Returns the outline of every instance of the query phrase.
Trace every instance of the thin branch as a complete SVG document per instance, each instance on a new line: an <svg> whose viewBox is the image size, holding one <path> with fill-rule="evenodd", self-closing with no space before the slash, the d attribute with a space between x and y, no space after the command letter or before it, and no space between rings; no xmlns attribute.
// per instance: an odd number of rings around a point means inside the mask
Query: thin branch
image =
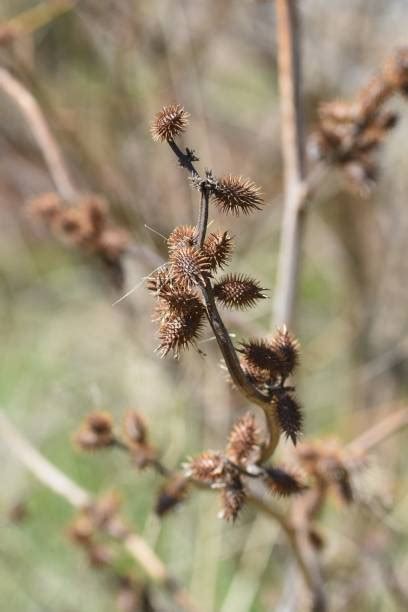
<svg viewBox="0 0 408 612"><path fill-rule="evenodd" d="M248 501L261 512L279 523L286 536L297 563L299 569L311 595L313 612L325 612L327 609L327 602L324 583L320 568L318 557L310 542L307 531L301 523L295 522L288 516L288 514L265 501L265 496L253 490L247 496Z"/></svg>
<svg viewBox="0 0 408 612"><path fill-rule="evenodd" d="M302 107L300 96L301 88L301 72L300 27L297 0L276 0L278 67L281 114L281 135L284 166L285 202L284 206L275 303L274 323L292 325L293 321L299 273L299 262L305 218L307 191L304 187L305 179L305 160Z"/></svg>
<svg viewBox="0 0 408 612"><path fill-rule="evenodd" d="M32 446L10 422L4 414L0 413L0 436L18 460L22 462L29 471L41 482L76 508L80 509L92 506L94 502L92 495L69 478L51 463L36 449ZM178 583L161 560L157 556L144 539L136 533L129 533L121 540L124 547L141 567L149 578L169 592L180 609L190 612L197 610L186 591Z"/></svg>
<svg viewBox="0 0 408 612"><path fill-rule="evenodd" d="M72 183L65 165L59 148L49 129L42 112L37 102L31 93L15 78L5 69L0 66L0 87L7 95L11 97L19 108L31 130L34 137L41 151L55 186L62 198L68 201L74 199L77 195L77 191Z"/></svg>
<svg viewBox="0 0 408 612"><path fill-rule="evenodd" d="M345 448L352 453L360 453L364 454L391 436L408 426L408 408L405 407L388 415L382 420L353 440Z"/></svg>

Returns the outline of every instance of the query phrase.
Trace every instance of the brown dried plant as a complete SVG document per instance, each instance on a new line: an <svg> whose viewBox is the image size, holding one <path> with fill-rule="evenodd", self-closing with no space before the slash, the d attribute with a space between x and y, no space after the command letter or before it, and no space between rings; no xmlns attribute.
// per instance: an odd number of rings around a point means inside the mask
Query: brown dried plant
<svg viewBox="0 0 408 612"><path fill-rule="evenodd" d="M349 186L363 196L367 197L378 180L379 165L375 155L389 133L398 123L398 114L384 108L387 101L392 97L400 93L405 99L408 94L408 47L403 47L394 52L385 62L381 70L357 94L354 100L349 101L337 100L321 103L318 110L319 119L316 131L310 136L309 151L312 158L323 160L340 168L347 180Z"/></svg>

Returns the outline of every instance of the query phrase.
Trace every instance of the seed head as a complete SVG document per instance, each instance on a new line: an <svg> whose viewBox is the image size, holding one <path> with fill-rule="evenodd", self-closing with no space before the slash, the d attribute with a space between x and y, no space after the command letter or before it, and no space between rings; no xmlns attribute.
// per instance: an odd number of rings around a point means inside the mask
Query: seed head
<svg viewBox="0 0 408 612"><path fill-rule="evenodd" d="M147 430L145 422L143 418L137 412L133 410L129 410L126 414L123 421L123 431L125 439L128 443L133 444L144 444L147 439Z"/></svg>
<svg viewBox="0 0 408 612"><path fill-rule="evenodd" d="M184 465L186 476L189 478L205 483L214 483L221 480L223 478L225 470L225 459L221 452L207 451L190 460L190 461Z"/></svg>
<svg viewBox="0 0 408 612"><path fill-rule="evenodd" d="M213 188L213 195L215 204L219 207L222 212L226 213L230 213L238 216L241 211L246 215L256 209L260 209L263 203L260 188L255 185L251 180L240 176L236 177L229 175L218 180L216 187Z"/></svg>
<svg viewBox="0 0 408 612"><path fill-rule="evenodd" d="M266 475L264 481L267 486L272 493L284 497L294 494L297 494L301 492L306 488L294 474L292 474L281 468L275 468L270 466L265 468Z"/></svg>
<svg viewBox="0 0 408 612"><path fill-rule="evenodd" d="M160 490L156 503L155 510L156 514L160 517L166 514L185 499L188 487L188 481L184 476L177 474L167 481Z"/></svg>
<svg viewBox="0 0 408 612"><path fill-rule="evenodd" d="M399 90L406 95L408 91L408 47L401 47L386 61L383 72L385 80L394 88Z"/></svg>
<svg viewBox="0 0 408 612"><path fill-rule="evenodd" d="M29 200L26 206L26 209L28 216L34 219L43 221L48 224L51 223L62 210L63 202L62 198L55 192L41 194Z"/></svg>
<svg viewBox="0 0 408 612"><path fill-rule="evenodd" d="M258 370L260 375L262 371L267 372L269 379L274 378L280 373L281 365L281 361L279 356L275 349L273 349L267 341L262 339L255 339L241 344L242 348L238 350L244 355L244 362L247 366L250 372L256 373Z"/></svg>
<svg viewBox="0 0 408 612"><path fill-rule="evenodd" d="M200 313L204 314L205 310L202 303L195 293L177 287L172 285L168 285L163 287L159 294L160 302L158 310L159 318L164 321L168 316L173 314L180 315L187 313L191 313L196 314Z"/></svg>
<svg viewBox="0 0 408 612"><path fill-rule="evenodd" d="M160 296L160 292L171 283L171 278L169 272L168 267L164 265L154 272L148 276L146 282L146 286L149 291L153 293L157 296Z"/></svg>
<svg viewBox="0 0 408 612"><path fill-rule="evenodd" d="M182 247L193 247L196 241L198 236L196 227L187 225L177 227L172 231L167 240L168 249L170 253Z"/></svg>
<svg viewBox="0 0 408 612"><path fill-rule="evenodd" d="M182 247L171 253L170 257L171 269L171 274L175 283L184 289L189 290L193 289L196 285L205 283L205 278L210 276L211 267L209 259L205 252L194 247Z"/></svg>
<svg viewBox="0 0 408 612"><path fill-rule="evenodd" d="M202 329L204 321L204 306L199 302L199 307L177 313L173 313L169 310L162 318L162 322L159 329L159 334L160 344L158 348L162 357L166 356L170 350L174 351L177 357L180 350L185 349L196 340Z"/></svg>
<svg viewBox="0 0 408 612"><path fill-rule="evenodd" d="M221 496L222 510L219 516L227 521L235 522L239 514L245 503L246 495L241 480L237 477L231 484L227 484L225 488L222 489Z"/></svg>
<svg viewBox="0 0 408 612"><path fill-rule="evenodd" d="M289 333L285 326L278 329L270 345L273 352L275 352L278 358L279 364L278 368L279 372L284 378L290 375L297 366L299 362L299 344L293 335Z"/></svg>
<svg viewBox="0 0 408 612"><path fill-rule="evenodd" d="M155 142L171 141L177 136L184 132L188 124L189 115L180 104L171 104L173 105L164 106L160 112L156 114L150 129L152 137Z"/></svg>
<svg viewBox="0 0 408 612"><path fill-rule="evenodd" d="M275 400L278 419L280 426L287 438L291 439L295 446L302 431L303 417L300 405L288 392L276 398Z"/></svg>
<svg viewBox="0 0 408 612"><path fill-rule="evenodd" d="M115 263L119 261L126 252L129 245L130 239L129 233L125 229L117 227L113 227L104 229L99 237L97 244L97 249L103 260L109 263Z"/></svg>
<svg viewBox="0 0 408 612"><path fill-rule="evenodd" d="M258 458L260 447L260 433L255 421L254 415L248 412L241 418L237 421L232 430L229 437L226 453L227 458L234 463L238 465L245 464L249 461L254 461Z"/></svg>
<svg viewBox="0 0 408 612"><path fill-rule="evenodd" d="M74 441L81 450L91 451L110 446L114 442L113 427L113 423L111 415L108 412L98 411L89 414L78 431L74 436Z"/></svg>
<svg viewBox="0 0 408 612"><path fill-rule="evenodd" d="M211 269L213 271L226 266L231 259L233 247L233 241L231 235L227 232L221 232L211 233L207 238L204 244L203 249L210 261Z"/></svg>
<svg viewBox="0 0 408 612"><path fill-rule="evenodd" d="M244 309L253 307L258 299L263 299L267 297L262 293L262 289L257 281L246 275L240 274L230 274L224 276L221 280L214 285L214 295L221 304L228 308Z"/></svg>

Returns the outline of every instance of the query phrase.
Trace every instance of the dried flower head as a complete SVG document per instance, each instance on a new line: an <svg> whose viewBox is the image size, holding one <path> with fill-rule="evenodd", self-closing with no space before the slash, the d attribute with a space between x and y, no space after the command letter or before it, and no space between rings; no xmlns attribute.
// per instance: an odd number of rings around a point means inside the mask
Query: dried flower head
<svg viewBox="0 0 408 612"><path fill-rule="evenodd" d="M156 142L170 141L185 131L188 124L189 115L180 104L171 104L173 105L164 106L160 112L156 114L150 129L153 140Z"/></svg>
<svg viewBox="0 0 408 612"><path fill-rule="evenodd" d="M167 241L168 248L170 253L182 247L192 247L195 245L198 235L196 226L184 225L182 226L177 226L170 234Z"/></svg>
<svg viewBox="0 0 408 612"><path fill-rule="evenodd" d="M289 376L299 364L299 343L293 335L289 333L285 325L277 330L277 331L273 338L270 346L273 352L277 355L279 363L279 373L284 377Z"/></svg>
<svg viewBox="0 0 408 612"><path fill-rule="evenodd" d="M162 289L171 283L171 277L169 273L168 265L163 265L158 269L147 277L146 284L147 289L151 292L157 296L159 296Z"/></svg>
<svg viewBox="0 0 408 612"><path fill-rule="evenodd" d="M74 441L79 448L83 450L94 450L110 446L114 441L112 416L108 412L98 411L89 414L78 431L74 436Z"/></svg>
<svg viewBox="0 0 408 612"><path fill-rule="evenodd" d="M219 517L234 523L237 518L245 503L246 497L245 491L241 481L239 478L235 478L232 482L226 485L221 492L221 498L222 510Z"/></svg>
<svg viewBox="0 0 408 612"><path fill-rule="evenodd" d="M233 241L231 236L228 231L211 233L207 238L203 246L203 250L209 259L212 271L219 269L221 269L227 265L231 259L233 247Z"/></svg>
<svg viewBox="0 0 408 612"><path fill-rule="evenodd" d="M180 351L187 348L191 344L198 338L202 329L204 322L204 307L199 301L197 307L176 313L169 311L168 316L163 316L159 331L160 344L158 348L162 357L166 356L170 350L174 351L177 356Z"/></svg>
<svg viewBox="0 0 408 612"><path fill-rule="evenodd" d="M237 215L241 212L247 214L261 208L263 201L260 188L255 185L250 179L239 177L229 175L218 180L216 186L212 191L215 204L219 207L222 212Z"/></svg>
<svg viewBox="0 0 408 612"><path fill-rule="evenodd" d="M206 451L194 458L184 465L185 473L187 477L200 482L212 484L222 479L225 473L225 459L222 453L213 451Z"/></svg>
<svg viewBox="0 0 408 612"><path fill-rule="evenodd" d="M234 463L238 465L244 465L249 462L255 462L259 459L260 451L260 432L256 424L254 415L248 412L241 418L237 421L232 430L229 437L226 453L227 458Z"/></svg>
<svg viewBox="0 0 408 612"><path fill-rule="evenodd" d="M58 216L62 209L63 205L63 199L55 192L41 194L29 200L26 206L26 211L29 217L35 220L39 220L49 224Z"/></svg>
<svg viewBox="0 0 408 612"><path fill-rule="evenodd" d="M195 293L176 287L178 286L168 285L163 287L159 294L160 301L157 310L159 320L164 321L171 315L180 315L188 313L192 313L198 315L199 313L204 314L205 309L202 303Z"/></svg>
<svg viewBox="0 0 408 612"><path fill-rule="evenodd" d="M178 473L167 481L160 490L156 503L155 510L156 514L161 517L166 514L185 499L188 487L188 479Z"/></svg>
<svg viewBox="0 0 408 612"><path fill-rule="evenodd" d="M182 247L171 253L170 257L171 269L171 273L175 283L184 289L191 290L198 284L205 284L205 279L210 276L211 268L209 259L205 252L195 247Z"/></svg>
<svg viewBox="0 0 408 612"><path fill-rule="evenodd" d="M269 379L274 378L280 373L281 361L279 356L266 340L260 339L253 339L246 342L242 343L239 350L243 355L244 364L252 374L262 376L262 371L266 373Z"/></svg>
<svg viewBox="0 0 408 612"><path fill-rule="evenodd" d="M147 439L147 429L146 424L144 420L140 414L133 410L130 410L126 412L123 422L123 431L125 440L131 445L136 444L144 444Z"/></svg>
<svg viewBox="0 0 408 612"><path fill-rule="evenodd" d="M286 393L281 395L276 398L275 403L279 424L286 437L291 439L295 446L302 431L303 417L300 405L291 394Z"/></svg>
<svg viewBox="0 0 408 612"><path fill-rule="evenodd" d="M290 473L284 469L270 466L265 468L265 476L264 481L269 490L274 494L285 497L293 494L297 494L303 491L306 487L301 482L296 475Z"/></svg>
<svg viewBox="0 0 408 612"><path fill-rule="evenodd" d="M218 282L214 285L214 295L219 302L224 306L228 308L244 309L253 307L257 300L267 298L261 291L264 291L256 280L244 274L227 274Z"/></svg>
<svg viewBox="0 0 408 612"><path fill-rule="evenodd" d="M68 529L68 536L73 542L82 546L87 546L90 542L94 533L95 526L93 522L89 516L81 512L76 516L74 520L71 524Z"/></svg>
<svg viewBox="0 0 408 612"><path fill-rule="evenodd" d="M77 207L71 207L62 210L60 214L56 216L53 222L52 228L58 238L68 246L74 246L85 247L89 245L93 247L94 230L90 219L85 209Z"/></svg>
<svg viewBox="0 0 408 612"><path fill-rule="evenodd" d="M130 241L130 235L125 229L117 227L111 227L103 230L98 239L97 249L102 258L106 261L111 263L118 262L127 251Z"/></svg>
<svg viewBox="0 0 408 612"><path fill-rule="evenodd" d="M383 72L385 80L390 84L390 86L398 90L405 95L408 93L408 47L401 47L386 61Z"/></svg>

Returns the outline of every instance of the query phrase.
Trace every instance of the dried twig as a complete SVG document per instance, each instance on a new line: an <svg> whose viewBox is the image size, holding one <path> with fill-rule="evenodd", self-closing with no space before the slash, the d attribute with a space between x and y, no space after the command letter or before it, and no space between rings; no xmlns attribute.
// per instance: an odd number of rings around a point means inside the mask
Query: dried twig
<svg viewBox="0 0 408 612"><path fill-rule="evenodd" d="M297 0L276 0L279 84L281 111L281 132L284 163L285 199L275 304L274 323L291 325L293 320L299 271L299 260L305 219L307 190L305 186L305 158L302 107L300 99L301 83L300 29Z"/></svg>
<svg viewBox="0 0 408 612"><path fill-rule="evenodd" d="M49 128L41 110L37 102L30 92L14 77L5 69L0 66L0 87L7 95L11 97L19 108L31 130L36 141L42 153L53 181L57 190L63 199L70 200L74 199L78 194L70 178L59 148Z"/></svg>

